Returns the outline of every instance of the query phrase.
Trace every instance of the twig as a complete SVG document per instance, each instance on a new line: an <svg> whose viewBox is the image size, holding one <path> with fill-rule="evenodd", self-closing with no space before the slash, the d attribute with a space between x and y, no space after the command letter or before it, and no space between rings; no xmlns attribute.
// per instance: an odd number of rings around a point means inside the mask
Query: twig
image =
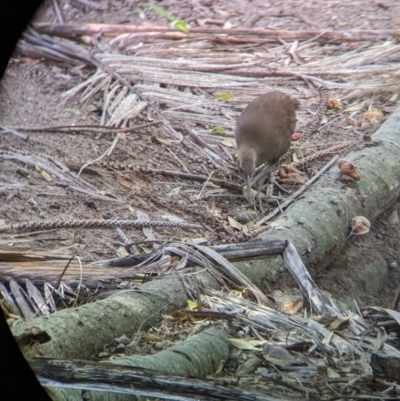
<svg viewBox="0 0 400 401"><path fill-rule="evenodd" d="M116 228L117 235L119 236L122 241L124 245L128 250L131 255L134 255L139 253L139 252L136 246L134 246L134 245L120 228Z"/></svg>
<svg viewBox="0 0 400 401"><path fill-rule="evenodd" d="M78 299L81 291L83 278L83 271L82 264L81 260L79 256L73 256L78 260L80 273L79 280L77 288L77 294L73 304L73 308L77 306Z"/></svg>
<svg viewBox="0 0 400 401"><path fill-rule="evenodd" d="M60 132L65 133L75 133L79 132L98 133L106 134L109 133L130 133L136 131L140 129L149 127L161 124L164 121L160 120L152 122L125 128L119 128L106 126L86 125L62 126L38 127L39 128L21 127L5 127L1 126L0 128L7 131L15 130L19 131L36 132L56 133Z"/></svg>
<svg viewBox="0 0 400 401"><path fill-rule="evenodd" d="M63 19L62 13L57 0L52 0L55 11L58 19L60 23L64 24L64 17Z"/></svg>
<svg viewBox="0 0 400 401"><path fill-rule="evenodd" d="M52 292L50 295L52 295L56 289L57 288L58 288L61 283L62 279L66 272L68 268L68 267L74 258L74 257L75 256L71 257L60 275L57 280L57 282L56 282ZM48 299L50 297L49 295ZM47 302L47 299L46 300Z"/></svg>
<svg viewBox="0 0 400 401"><path fill-rule="evenodd" d="M204 182L208 180L220 186L225 188L232 189L241 193L242 191L242 186L233 182L215 178L208 178L208 176L183 172L179 171L174 171L144 167L139 167L133 164L122 164L118 162L99 162L98 165L105 168L110 169L121 171L127 170L132 171L139 171L144 174L157 174L166 176L177 177L191 180ZM77 170L76 163L67 163L67 166L71 169Z"/></svg>
<svg viewBox="0 0 400 401"><path fill-rule="evenodd" d="M299 40L303 41L318 37L318 41L323 42L340 42L338 43L357 41L374 41L391 38L396 38L400 37L400 29L344 31L308 30L291 31L283 30L249 29L197 28L191 28L189 35L182 33L176 28L170 27L100 24L65 24L61 25L44 23L38 23L33 25L38 32L51 35L56 35L73 39L78 36L96 35L100 33L105 36L114 37L122 34L133 33L155 32L164 33L170 32L178 34L182 38L195 34L222 34L225 38L229 35L234 36L244 35L253 36L261 36L268 39Z"/></svg>
<svg viewBox="0 0 400 401"><path fill-rule="evenodd" d="M395 146L400 149L400 146L396 143L395 142L388 139L375 137L372 139L376 140L374 139L381 141L387 142Z"/></svg>
<svg viewBox="0 0 400 401"><path fill-rule="evenodd" d="M194 140L197 144L204 147L208 149L212 152L216 154L223 160L225 160L214 148L203 140L200 135L198 135L195 131L188 128L185 128L185 132L189 134Z"/></svg>
<svg viewBox="0 0 400 401"><path fill-rule="evenodd" d="M204 182L204 183L201 190L197 196L196 199L199 200L205 188L211 177L213 173L214 172L210 172L209 177L208 177L206 182Z"/></svg>
<svg viewBox="0 0 400 401"><path fill-rule="evenodd" d="M399 287L393 302L392 309L392 310L396 310L398 304L400 299L400 284Z"/></svg>
<svg viewBox="0 0 400 401"><path fill-rule="evenodd" d="M89 8L91 8L97 10L104 10L104 8L100 5L95 2L88 0L72 0L83 5Z"/></svg>
<svg viewBox="0 0 400 401"><path fill-rule="evenodd" d="M89 166L96 163L97 162L101 161L105 156L109 157L117 144L119 140L120 136L120 134L117 134L112 143L100 156L95 159L85 163L80 169L77 175L79 177L83 170Z"/></svg>
<svg viewBox="0 0 400 401"><path fill-rule="evenodd" d="M18 130L11 128L7 128L0 126L0 129L3 131L0 131L0 134L5 134L10 133L24 140L26 140L28 139L28 135L24 134L25 133L18 132Z"/></svg>
<svg viewBox="0 0 400 401"><path fill-rule="evenodd" d="M189 171L185 164L175 155L175 153L166 146L165 148L173 157L184 169L188 174L189 172Z"/></svg>
<svg viewBox="0 0 400 401"><path fill-rule="evenodd" d="M191 229L199 229L203 227L196 224L190 224L177 222L165 221L137 220L94 220L58 220L36 221L29 221L0 226L0 232L13 231L25 231L42 229L67 228L100 228L123 227L134 227L138 228L147 227L175 227Z"/></svg>
<svg viewBox="0 0 400 401"><path fill-rule="evenodd" d="M231 182L219 179L214 178L210 178L206 176L194 174L190 174L177 171L171 171L158 169L146 168L140 168L140 171L145 174L148 173L158 174L168 176L178 177L198 181L205 181L209 180L209 181L226 188L231 189L242 192L242 186L238 184Z"/></svg>
<svg viewBox="0 0 400 401"><path fill-rule="evenodd" d="M328 163L313 177L308 181L297 191L292 195L285 200L281 205L272 212L257 222L256 225L260 226L275 216L284 209L290 204L315 182L321 175L335 163L339 156L336 156Z"/></svg>
<svg viewBox="0 0 400 401"><path fill-rule="evenodd" d="M36 32L32 29L29 29L24 35L25 39L29 40L34 44L46 46L66 54L70 57L77 58L104 71L133 93L139 96L139 98L144 99L152 109L157 117L163 121L166 127L178 140L176 141L170 141L180 143L183 139L182 134L176 131L169 122L157 108L157 107L150 102L144 95L133 86L123 77L118 73L103 63L96 57L86 50L70 43L66 44L56 43L47 38L43 38Z"/></svg>

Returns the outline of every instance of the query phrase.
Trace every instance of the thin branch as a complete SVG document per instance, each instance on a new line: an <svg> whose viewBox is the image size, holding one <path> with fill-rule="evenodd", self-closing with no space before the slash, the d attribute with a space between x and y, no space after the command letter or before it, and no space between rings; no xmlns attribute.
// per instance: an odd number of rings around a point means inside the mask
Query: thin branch
<svg viewBox="0 0 400 401"><path fill-rule="evenodd" d="M226 39L228 35L235 36L243 35L254 36L261 36L269 40L273 39L276 40L280 39L293 41L294 40L308 40L316 38L320 42L334 42L339 43L357 41L375 41L392 38L396 39L400 39L400 29L343 31L307 30L292 31L282 30L250 29L199 28L191 28L189 34L185 34L173 27L124 25L110 24L58 24L38 23L33 25L37 31L44 34L55 35L68 38L75 38L79 36L96 35L101 34L105 36L114 37L122 34L135 33L143 33L150 32L165 33L169 32L174 33L180 38L184 38L189 35L198 34L210 34L221 35Z"/></svg>
<svg viewBox="0 0 400 401"><path fill-rule="evenodd" d="M161 120L157 120L152 122L125 128L120 128L98 125L100 126L92 125L85 125L63 126L36 127L35 128L27 127L7 127L1 126L0 128L7 131L15 130L18 131L36 132L57 133L61 132L64 133L74 133L81 132L109 134L116 133L129 133L134 132L140 129L158 125L164 122Z"/></svg>
<svg viewBox="0 0 400 401"><path fill-rule="evenodd" d="M42 229L42 230L46 229L63 228L100 228L123 227L134 227L138 228L147 227L175 227L191 229L199 229L203 227L196 224L190 224L178 222L166 221L136 220L58 220L36 221L29 221L5 225L0 226L0 232L15 231L25 231Z"/></svg>

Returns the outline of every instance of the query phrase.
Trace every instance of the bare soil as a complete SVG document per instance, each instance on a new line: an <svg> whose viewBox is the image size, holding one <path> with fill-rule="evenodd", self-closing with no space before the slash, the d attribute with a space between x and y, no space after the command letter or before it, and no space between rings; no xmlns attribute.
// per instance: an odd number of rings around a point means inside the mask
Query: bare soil
<svg viewBox="0 0 400 401"><path fill-rule="evenodd" d="M205 228L197 231L172 228L153 229L155 238L160 240L205 238L208 243L240 241L246 238L228 224L227 217L249 211L248 205L241 195L234 192L224 196L199 197L204 183L157 175L144 175L89 167L81 177L98 189L97 195L112 195L108 201L94 197L92 192L85 194L69 188L58 180L46 181L38 170L19 162L0 159L0 219L8 223L35 220L62 219L133 219L135 212L145 213L153 220L169 219L204 224ZM307 1L276 1L206 0L180 1L164 0L156 3L171 14L184 20L192 27L220 27L227 25L238 28L259 28L281 30L343 30L350 29L379 30L400 28L400 6L393 1ZM81 104L76 97L66 98L61 94L93 75L93 69L87 66L80 68L15 55L0 85L0 119L2 127L44 127L99 124L104 100L99 94L90 104ZM189 168L191 173L207 175L213 170L216 178L223 178L208 160L200 157L190 148L175 144L164 146L158 139L166 136L162 128L148 127L134 133L121 135L109 160L143 167L185 171L183 167ZM1 149L36 155L66 163L73 160L92 161L110 147L116 135L102 134L31 133L27 140L9 132L0 134ZM120 240L114 230L66 229L35 234L1 235L0 243L43 249L63 249L88 261L113 258L121 255ZM58 0L62 17L65 23L104 23L166 26L166 20L148 9L139 1L116 2L111 0L98 0L99 10L83 5L78 1ZM400 213L399 202L374 223L371 234L373 247L364 249L366 256L381 252L388 264L390 277L395 278L383 293L377 295L377 302L388 307L397 290L400 259L400 224L388 224L388 216L396 209ZM321 141L345 140L359 138L360 134L349 129L343 137L348 114L338 115L337 111L329 110L324 124L339 128L326 139L316 135L314 145ZM365 100L382 111L384 116L380 121L367 127L367 132L374 132L398 104L398 99L392 97L392 93L380 93ZM318 285L338 295L345 293L348 287L337 282L332 286L333 277L327 272L321 272L317 280ZM57 22L58 18L53 2L46 1L34 19L38 22ZM318 99L314 95L302 109L299 118L300 126L304 126L317 107ZM152 122L151 110L146 110L129 123L135 125ZM133 229L125 232L132 242L146 240L145 236L141 231ZM311 167L316 171L328 161L324 159ZM107 41L99 40L98 46L109 50ZM349 265L338 272L346 277Z"/></svg>

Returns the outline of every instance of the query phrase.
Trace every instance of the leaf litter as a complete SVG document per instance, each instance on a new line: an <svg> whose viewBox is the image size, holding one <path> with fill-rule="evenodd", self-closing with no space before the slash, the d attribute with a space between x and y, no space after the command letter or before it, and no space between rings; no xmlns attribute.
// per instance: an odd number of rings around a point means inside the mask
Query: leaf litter
<svg viewBox="0 0 400 401"><path fill-rule="evenodd" d="M146 123L158 118L152 107L168 122L156 128L146 128L121 136L114 147L110 147L110 136L106 139L100 130L81 143L82 135L73 135L78 144L76 154L84 158L83 164L107 152L107 161L133 163L137 174L142 174L151 186L144 191L130 184L117 169L91 165L80 177L64 167L72 163L71 152L60 148L54 155L52 146L35 143L21 147L27 154L22 155L19 150L2 148L2 159L7 163L24 163L32 176L37 165L41 181L50 192L55 188L45 184L49 177L75 193L83 193L88 201L108 202L102 213L111 208L120 218L127 217L128 206L143 210L153 219L171 213L189 223L203 222L218 235L209 236L204 228L189 236L179 230L157 230L153 240L146 240L141 233L132 233L131 241L149 241L149 251L153 241L205 239L210 243L234 242L241 225L232 213L233 205L240 210L245 204L240 194L228 188L227 200L212 188L178 176L142 173L140 168L169 170L213 177L240 185L240 181L234 174L235 149L231 147L236 117L248 102L266 90L281 89L299 99L302 105L298 115L299 123L296 131L302 131L306 127L319 102L315 86L323 84L329 90L329 98L336 99L320 129L320 136L301 142L295 153L305 157L314 154L316 145L322 146L329 134L329 146L358 141L359 137L348 124L348 118L373 123L366 131L373 133L398 100L392 95L398 91L398 45L395 40L330 43L317 40L302 40L284 43L273 40L260 40L260 35L232 32L237 27L233 23L231 35L228 29L205 33L190 29L189 34L171 32L161 33L148 27L146 32L117 34L111 39L103 38L110 46L113 52L104 52L95 47L94 55L102 64L96 71L89 67L76 86L66 88L63 100L70 109L85 109L92 105L100 114L102 124L123 127ZM267 331L259 321L255 326L248 320L256 305L239 297L232 297L226 302L227 294L204 291L203 302L210 309L244 310L241 331L245 338L261 331L271 345L269 351L259 347L257 356L265 359L275 369L258 372L269 383L281 380L280 385L291 385L293 391L312 393L303 380L307 375L320 374L330 386L339 386L338 391L358 391L360 397L370 377L368 365L361 357L356 369L348 362L339 368L332 360L343 351L329 349L329 341L339 341L336 337L319 328L324 337L317 339L315 332L302 341L297 330L311 324L296 318L278 317L279 312L262 309L257 316L268 315ZM271 372L296 364L286 363L288 358L271 356L271 351L275 345L287 349L300 343L313 352L292 371L281 371L277 377ZM74 296L79 267L74 261L70 277L57 291ZM104 277L98 281L93 270L88 270L84 281L87 294L105 283ZM213 156L184 133L186 127L193 129L218 157ZM135 94L106 70L111 70L135 85ZM68 246L62 246L66 253L73 243L64 229L58 232ZM103 246L116 245L115 237L99 238L95 241ZM197 263L207 263L200 254L185 249L185 255L191 255ZM169 269L175 262L167 258L152 267ZM303 387L290 380L290 375L301 375ZM46 134L30 134L33 141L46 139ZM93 249L85 254L92 260L105 253L98 252L94 257ZM76 63L71 53L67 56L59 49L64 60ZM25 183L25 191L36 191L40 188ZM365 339L362 344L367 350L375 340ZM389 324L376 309L368 311ZM183 141L176 143L177 136L172 131L183 133ZM40 271L50 271L50 265L40 263ZM54 266L54 273L59 272L65 260ZM326 163L325 159L315 162L318 170ZM34 262L28 258L25 268L33 268ZM27 40L24 47L31 50L35 45ZM349 330L340 323L335 326L337 330ZM234 230L227 229L228 220L234 224ZM30 242L41 245L34 235ZM215 169L215 163L219 163L224 169ZM48 156L54 158L54 165L47 160ZM360 344L357 337L353 350ZM266 205L266 213L274 211ZM113 290L112 279L107 285ZM361 317L350 316L355 322ZM82 253L77 247L74 252Z"/></svg>

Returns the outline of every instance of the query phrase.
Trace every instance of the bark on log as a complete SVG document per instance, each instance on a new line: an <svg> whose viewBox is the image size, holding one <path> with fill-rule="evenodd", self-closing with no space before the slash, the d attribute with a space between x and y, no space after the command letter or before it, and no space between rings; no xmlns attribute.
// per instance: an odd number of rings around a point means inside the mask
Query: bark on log
<svg viewBox="0 0 400 401"><path fill-rule="evenodd" d="M169 313L174 309L186 306L187 299L182 281L179 277L171 277L162 279L162 284L157 280L144 284L139 292L122 292L114 296L93 303L89 303L76 308L65 309L54 314L15 324L11 329L15 337L34 327L45 332L51 337L50 341L39 346L39 351L42 356L66 359L89 359L103 348L105 344L122 335L131 335L160 321L162 314ZM201 278L202 282L207 284L214 288L218 288L216 280L209 275L202 273Z"/></svg>
<svg viewBox="0 0 400 401"><path fill-rule="evenodd" d="M149 396L164 399L196 400L216 401L221 400L252 401L287 401L291 400L306 401L305 397L300 396L294 397L287 394L278 393L272 389L264 390L250 388L238 381L236 383L229 380L200 380L192 378L164 375L158 372L144 371L122 367L100 366L91 362L38 359L29 359L30 364L43 385L50 381L54 383L60 382L72 387L58 392L49 387L52 397L58 401L82 401L79 388L100 388L105 391L112 390L119 393L110 396L119 401L132 400L132 393L139 392ZM85 394L85 399L93 399L93 394L100 395L99 391L93 391ZM315 401L315 395L309 395L306 399ZM68 398L69 393L75 398ZM110 399L101 397L103 401Z"/></svg>
<svg viewBox="0 0 400 401"><path fill-rule="evenodd" d="M203 378L210 374L215 373L221 363L229 358L229 344L226 338L227 333L221 328L213 327L207 330L163 351L147 356L128 356L105 362L111 364L145 369L142 374L145 377L152 374L154 379L149 378L150 384L152 380L154 384L152 391L156 390L157 386L157 373L160 372L167 374L186 377L190 376L193 377ZM141 398L131 394L122 394L91 390L87 392L86 396L91 400L102 401L130 401ZM46 387L52 398L61 401L66 401L81 400L80 392L73 388L67 389L56 387ZM40 360L36 365L34 359L31 365L34 371L42 377L52 379L56 379L56 374L53 378L52 372L47 372L40 369ZM130 384L139 390L146 388L145 384L140 381L134 381ZM81 382L85 383L84 371L82 371ZM63 382L68 382L68 373L66 375ZM100 375L97 376L98 382L102 383ZM39 370L34 370L37 364ZM99 366L99 371L101 371L101 366ZM88 383L93 383L93 381L88 381ZM175 391L180 390L176 387ZM150 389L151 385L147 383ZM154 369L154 373L150 372Z"/></svg>

